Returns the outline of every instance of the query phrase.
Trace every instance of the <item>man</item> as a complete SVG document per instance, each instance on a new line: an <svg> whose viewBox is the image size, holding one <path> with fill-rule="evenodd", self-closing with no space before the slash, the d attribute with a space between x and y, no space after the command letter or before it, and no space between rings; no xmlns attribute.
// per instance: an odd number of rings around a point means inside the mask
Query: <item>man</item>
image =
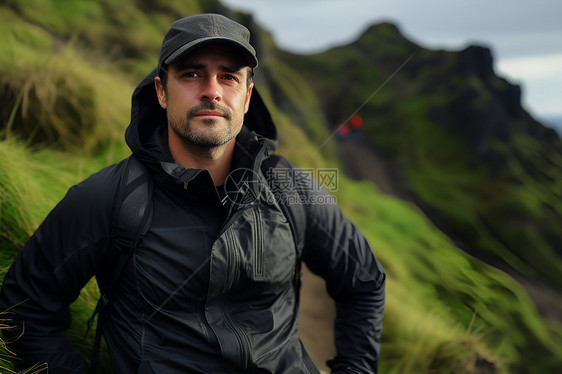
<svg viewBox="0 0 562 374"><path fill-rule="evenodd" d="M68 307L88 280L95 274L102 290L112 286L109 312L104 312L102 329L116 373L318 373L298 338L298 277L301 259L315 272L326 279L329 293L336 300L337 314L335 329L337 357L329 362L333 373L374 373L377 367L384 302L385 274L363 235L341 213L337 205L315 203L328 193L309 177L299 194L305 218L296 229L290 225L279 195L272 194L276 170L266 170L276 144L276 129L252 82L253 69L259 64L246 28L223 16L205 13L176 21L167 33L161 47L157 69L138 86L133 95L132 118L125 137L135 157L144 164L153 183L151 225L122 270L117 284L109 285L107 279L116 272L115 257L120 255L111 240L116 196L125 161L102 170L71 189L21 251L5 279L0 298L0 308L12 307L17 325L10 335L22 335L12 346L21 358L20 368L47 361L53 373L83 373L81 358L75 353L65 332L70 322ZM289 174L294 177L298 170L279 157ZM295 192L285 186L286 197Z"/></svg>

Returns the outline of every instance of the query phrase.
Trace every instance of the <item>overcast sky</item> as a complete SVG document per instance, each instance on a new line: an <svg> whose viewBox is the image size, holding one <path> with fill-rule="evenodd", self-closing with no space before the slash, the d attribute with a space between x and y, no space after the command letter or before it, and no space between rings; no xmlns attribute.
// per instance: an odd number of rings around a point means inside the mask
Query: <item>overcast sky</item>
<svg viewBox="0 0 562 374"><path fill-rule="evenodd" d="M556 0L386 0L222 0L230 7L251 12L260 23L272 32L277 43L283 49L305 54L324 50L333 46L346 44L356 39L367 26L383 21L396 23L405 36L423 47L459 50L470 44L478 44L490 47L494 56L496 72L513 83L523 85L523 104L527 110L538 117L555 114L562 116L562 0Z"/></svg>

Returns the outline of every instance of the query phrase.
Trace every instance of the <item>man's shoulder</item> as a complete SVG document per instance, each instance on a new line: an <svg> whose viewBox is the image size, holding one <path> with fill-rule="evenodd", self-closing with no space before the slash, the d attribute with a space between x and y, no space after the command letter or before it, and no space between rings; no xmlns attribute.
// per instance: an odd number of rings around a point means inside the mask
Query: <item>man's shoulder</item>
<svg viewBox="0 0 562 374"><path fill-rule="evenodd" d="M266 159L262 165L265 175L268 180L269 184L285 190L290 190L302 194L306 194L312 190L316 190L320 188L318 183L314 176L314 168L302 168L293 164L281 155L275 154Z"/></svg>
<svg viewBox="0 0 562 374"><path fill-rule="evenodd" d="M270 170L282 168L293 169L299 169L289 161L283 156L275 153L270 155L263 160L262 165L262 169L266 170Z"/></svg>
<svg viewBox="0 0 562 374"><path fill-rule="evenodd" d="M120 176L125 166L126 158L118 163L106 166L92 174L76 185L77 186L85 185L86 186L90 186L102 187L107 184L111 184L116 181L118 182Z"/></svg>
<svg viewBox="0 0 562 374"><path fill-rule="evenodd" d="M94 205L102 204L108 202L114 203L112 202L119 184L120 178L124 168L126 159L118 163L107 166L94 173L79 183L71 187L68 192L66 198L67 199L81 204L81 205L90 203Z"/></svg>

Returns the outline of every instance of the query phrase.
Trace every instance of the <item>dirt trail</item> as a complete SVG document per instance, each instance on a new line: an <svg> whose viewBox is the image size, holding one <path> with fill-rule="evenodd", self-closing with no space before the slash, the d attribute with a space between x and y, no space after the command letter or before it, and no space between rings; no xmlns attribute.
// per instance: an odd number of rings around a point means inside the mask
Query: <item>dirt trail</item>
<svg viewBox="0 0 562 374"><path fill-rule="evenodd" d="M325 373L330 372L326 364L327 360L335 357L334 335L333 326L335 315L335 306L333 301L326 292L324 280L310 272L307 268L303 265L303 285L301 291L300 320L300 336L309 354L317 366ZM383 162L365 147L353 142L340 144L342 153L349 155L344 158L346 173L353 178L370 180L377 184L382 193L397 195L389 178Z"/></svg>
<svg viewBox="0 0 562 374"><path fill-rule="evenodd" d="M329 373L329 369L326 364L327 360L333 358L335 355L333 324L335 316L335 306L333 301L329 296L325 288L325 283L323 279L313 274L303 265L303 283L301 291L300 306L300 336L307 351L313 360L317 367L327 373Z"/></svg>

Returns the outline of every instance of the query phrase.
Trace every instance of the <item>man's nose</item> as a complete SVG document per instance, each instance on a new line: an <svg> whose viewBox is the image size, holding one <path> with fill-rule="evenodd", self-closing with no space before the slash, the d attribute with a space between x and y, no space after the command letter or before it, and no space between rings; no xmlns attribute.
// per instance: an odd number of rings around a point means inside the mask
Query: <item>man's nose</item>
<svg viewBox="0 0 562 374"><path fill-rule="evenodd" d="M203 83L203 86L201 90L200 95L201 100L208 101L222 101L222 92L221 87L216 76L212 76L206 78Z"/></svg>

